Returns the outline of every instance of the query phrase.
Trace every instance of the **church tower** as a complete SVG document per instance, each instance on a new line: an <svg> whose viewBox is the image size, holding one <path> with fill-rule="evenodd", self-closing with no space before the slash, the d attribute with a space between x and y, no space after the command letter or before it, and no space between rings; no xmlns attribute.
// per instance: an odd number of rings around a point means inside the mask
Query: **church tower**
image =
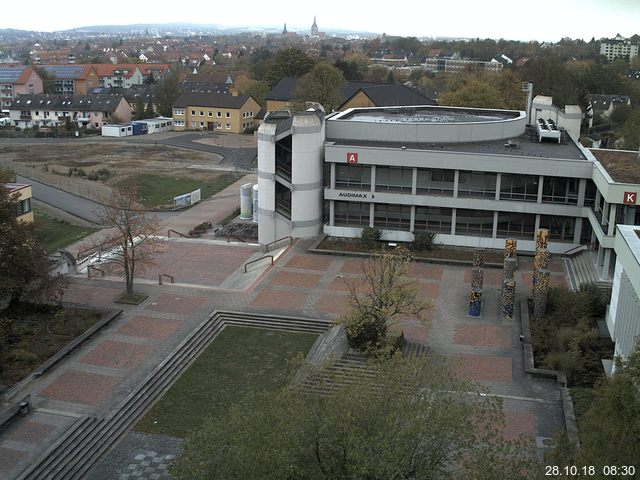
<svg viewBox="0 0 640 480"><path fill-rule="evenodd" d="M314 14L314 20L311 29L311 35L314 36L318 36L318 27L316 21L316 17Z"/></svg>
<svg viewBox="0 0 640 480"><path fill-rule="evenodd" d="M288 31L287 33L287 27L285 22L284 24L284 28L282 32L283 37L284 36L287 35Z"/></svg>

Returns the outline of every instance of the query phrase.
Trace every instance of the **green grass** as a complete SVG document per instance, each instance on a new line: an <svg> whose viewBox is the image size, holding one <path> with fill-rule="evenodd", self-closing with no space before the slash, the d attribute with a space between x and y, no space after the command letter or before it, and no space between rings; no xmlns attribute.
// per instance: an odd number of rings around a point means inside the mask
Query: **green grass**
<svg viewBox="0 0 640 480"><path fill-rule="evenodd" d="M145 207L152 208L158 208L162 207L173 208L174 197L191 192L200 188L201 190L201 197L203 200L222 190L234 182L240 177L231 173L203 173L201 179L196 179L178 176L147 174L140 174L130 179L125 180L120 183L125 183L134 181L138 189L139 195L139 200Z"/></svg>
<svg viewBox="0 0 640 480"><path fill-rule="evenodd" d="M289 362L301 355L305 355L316 340L317 335L228 326L221 333L135 427L137 431L175 436L183 438L191 431L199 427L206 416L219 413L251 392L276 389L290 382L295 372L295 364Z"/></svg>
<svg viewBox="0 0 640 480"><path fill-rule="evenodd" d="M39 211L34 211L34 235L40 242L47 253L50 253L67 246L97 231L96 228L78 226L62 220L57 219Z"/></svg>

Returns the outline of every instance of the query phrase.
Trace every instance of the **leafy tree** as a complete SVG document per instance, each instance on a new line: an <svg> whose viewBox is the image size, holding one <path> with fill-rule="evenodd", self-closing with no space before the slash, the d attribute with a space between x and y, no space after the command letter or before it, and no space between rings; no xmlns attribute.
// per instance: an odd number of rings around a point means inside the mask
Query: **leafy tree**
<svg viewBox="0 0 640 480"><path fill-rule="evenodd" d="M516 75L511 72L494 73L489 72L483 73L466 72L452 76L446 92L440 95L439 103L443 105L503 109L524 109L524 97L521 91L521 85Z"/></svg>
<svg viewBox="0 0 640 480"><path fill-rule="evenodd" d="M241 76L236 79L235 86L236 89L240 95L249 95L262 106L266 106L266 97L269 91L267 84L263 81L250 79L245 76Z"/></svg>
<svg viewBox="0 0 640 480"><path fill-rule="evenodd" d="M135 102L134 117L137 121L138 120L146 118L145 113L145 108L144 101L141 96L137 96Z"/></svg>
<svg viewBox="0 0 640 480"><path fill-rule="evenodd" d="M382 66L378 65L374 65L369 69L365 75L365 81L369 82L380 83L385 83L388 77L388 69Z"/></svg>
<svg viewBox="0 0 640 480"><path fill-rule="evenodd" d="M316 377L321 384L336 388L330 395L316 395L306 392L298 385L276 391L257 393L232 406L226 413L208 418L199 430L188 436L184 444L184 452L172 469L172 474L180 479L199 480L203 479L319 480L436 479L440 480L506 478L517 480L532 478L538 470L535 459L522 455L523 442L505 442L497 433L503 424L500 402L494 398L472 393L481 391L477 385L455 378L446 362L435 362L424 357L405 358L396 355L390 360L368 364L367 375L351 376L347 382L335 383L330 370L321 370Z"/></svg>
<svg viewBox="0 0 640 480"><path fill-rule="evenodd" d="M156 116L156 114L154 108L154 102L153 95L150 95L148 99L146 108L144 114L146 118L152 118Z"/></svg>
<svg viewBox="0 0 640 480"><path fill-rule="evenodd" d="M623 147L628 150L637 150L640 146L640 108L634 108L621 129L621 136L624 138Z"/></svg>
<svg viewBox="0 0 640 480"><path fill-rule="evenodd" d="M155 86L154 91L155 103L159 114L166 117L171 117L172 113L173 105L180 94L179 84L180 80L180 68L174 67L169 74L164 77L162 81Z"/></svg>
<svg viewBox="0 0 640 480"><path fill-rule="evenodd" d="M395 341L387 337L389 327L395 322L400 315L410 315L421 321L426 322L423 316L424 312L429 308L429 304L418 299L417 292L412 282L406 278L411 268L411 257L403 247L394 250L380 251L362 263L363 283L356 281L348 283L351 311L336 321L344 325L349 343L351 347L377 355L385 355L394 349Z"/></svg>
<svg viewBox="0 0 640 480"><path fill-rule="evenodd" d="M347 56L342 60L336 62L335 67L341 70L346 80L353 81L363 81L368 70L369 60L367 57L361 54L354 53Z"/></svg>
<svg viewBox="0 0 640 480"><path fill-rule="evenodd" d="M361 236L361 240L364 247L371 250L376 248L378 244L377 243L381 237L381 230L372 227L366 226L362 228Z"/></svg>
<svg viewBox="0 0 640 480"><path fill-rule="evenodd" d="M43 68L43 67L34 65L33 67L34 70L42 80L43 84L43 94L55 94L56 90L54 82L54 75Z"/></svg>
<svg viewBox="0 0 640 480"><path fill-rule="evenodd" d="M271 90L283 77L293 77L297 78L302 76L311 71L314 64L313 60L302 50L298 48L292 47L279 50L273 57L268 60L262 77L254 77L259 80L264 80Z"/></svg>
<svg viewBox="0 0 640 480"><path fill-rule="evenodd" d="M149 217L146 212L141 211L137 203L138 195L138 190L133 182L127 182L113 190L110 196L102 202L104 206L96 213L99 223L107 228L106 234L101 240L100 248L112 248L112 254L109 258L108 262L114 265L117 270L124 274L126 293L129 296L133 295L133 284L136 273L155 264L155 256L162 250L162 245L156 236L159 225L157 217Z"/></svg>
<svg viewBox="0 0 640 480"><path fill-rule="evenodd" d="M57 298L63 293L64 287L63 277L58 276L54 277L49 275L50 265L45 251L33 235L33 225L17 220L18 195L12 193L5 187L5 183L10 180L6 172L0 172L0 304L10 305L24 299L32 301L52 300Z"/></svg>
<svg viewBox="0 0 640 480"><path fill-rule="evenodd" d="M320 103L325 109L325 111L330 112L336 109L342 102L342 90L345 84L345 78L341 71L324 61L316 64L310 72L304 75L299 83L295 93L296 103L299 109L304 106L305 102L312 101Z"/></svg>

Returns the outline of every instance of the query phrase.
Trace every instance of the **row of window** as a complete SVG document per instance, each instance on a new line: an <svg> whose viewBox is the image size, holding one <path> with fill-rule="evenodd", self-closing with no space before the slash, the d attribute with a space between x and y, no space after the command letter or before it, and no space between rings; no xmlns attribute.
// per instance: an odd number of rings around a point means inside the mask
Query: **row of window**
<svg viewBox="0 0 640 480"><path fill-rule="evenodd" d="M208 128L207 122L192 122L190 124L192 129L197 129L197 128L201 129ZM208 122L212 124L211 129L215 128L216 129L222 129L223 127L222 123L214 122ZM231 124L226 122L225 127L226 130L231 130ZM184 126L184 122L179 122L183 125L179 125L178 120L175 123L176 126Z"/></svg>
<svg viewBox="0 0 640 480"><path fill-rule="evenodd" d="M460 170L458 176L458 197L468 197L496 199L497 173L468 171ZM534 202L538 201L539 177L532 175L523 175L501 174L499 199ZM423 194L454 196L455 170L417 168L416 177L416 194ZM375 172L375 191L412 194L414 167L405 167L377 166ZM560 177L545 177L542 188L542 202L577 205L578 195L579 179ZM371 190L371 166L361 165L335 164L335 188L343 189ZM595 190L586 193L588 198L595 198Z"/></svg>
<svg viewBox="0 0 640 480"><path fill-rule="evenodd" d="M485 210L456 209L455 235L462 235L492 237L494 224L494 212ZM534 235L536 215L510 212L497 212L496 234L497 238L516 238L532 240ZM426 231L447 234L452 234L453 209L442 207L415 207L414 231ZM373 217L373 226L380 229L410 231L411 217L411 207L406 205L386 204L374 204ZM334 201L334 226L344 226L361 227L370 225L370 203ZM575 217L540 215L540 227L549 229L550 238L562 242L572 243L574 239Z"/></svg>
<svg viewBox="0 0 640 480"><path fill-rule="evenodd" d="M224 112L224 118L231 118L231 112L225 112L217 111L215 117L218 118L222 118ZM250 111L248 112L242 112L242 118L252 118L256 112ZM192 116L197 116L197 111L199 114L199 116L205 116L205 111L200 110L200 112L194 109L190 111ZM186 110L176 108L174 111L175 115L184 115ZM208 111L207 114L208 117L212 117L214 116L212 111Z"/></svg>

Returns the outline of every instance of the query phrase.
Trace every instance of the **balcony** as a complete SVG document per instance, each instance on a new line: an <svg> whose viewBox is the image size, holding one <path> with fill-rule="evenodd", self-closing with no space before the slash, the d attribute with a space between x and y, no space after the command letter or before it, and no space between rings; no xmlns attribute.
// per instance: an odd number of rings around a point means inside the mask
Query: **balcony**
<svg viewBox="0 0 640 480"><path fill-rule="evenodd" d="M22 115L21 113L20 118L20 120L32 120L32 115Z"/></svg>
<svg viewBox="0 0 640 480"><path fill-rule="evenodd" d="M289 162L277 160L275 166L275 173L289 182L291 182L292 177L291 162L289 158Z"/></svg>

